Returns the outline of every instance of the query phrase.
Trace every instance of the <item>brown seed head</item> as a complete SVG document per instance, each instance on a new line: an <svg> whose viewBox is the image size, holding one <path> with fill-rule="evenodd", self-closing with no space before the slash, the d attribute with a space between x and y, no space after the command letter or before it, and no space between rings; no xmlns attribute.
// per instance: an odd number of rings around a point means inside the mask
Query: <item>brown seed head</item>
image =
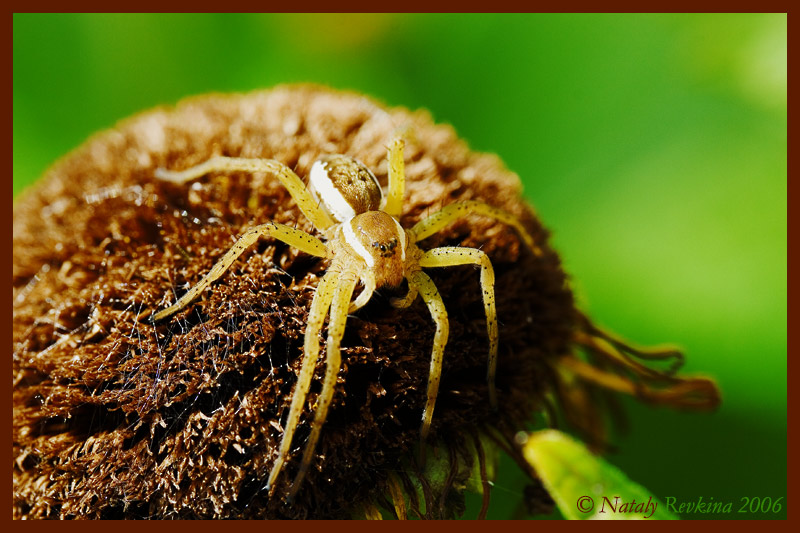
<svg viewBox="0 0 800 533"><path fill-rule="evenodd" d="M418 244L424 250L439 246L470 246L486 251L495 267L497 315L499 319L498 412L488 406L486 325L477 271L469 266L429 270L450 312L450 335L431 434L457 458L477 430L489 428L510 440L554 394L571 419L593 431L600 417L578 387L561 382L559 360L572 350L577 330L584 332L582 343L599 354L598 332L577 313L558 257L548 245L548 233L521 197L519 180L494 156L470 152L449 126L435 125L426 112L386 109L360 95L296 85L247 95L202 97L137 116L93 138L60 161L13 206L13 512L15 517L182 517L339 518L352 516L368 503L384 503L393 472L403 472L418 439L435 326L423 301L399 310L387 304L394 291L385 288L347 322L337 391L317 450L319 455L292 506L261 491L273 462L301 359L306 316L318 282L329 263L263 238L188 308L156 327L140 319L198 281L246 228L272 220L314 232L279 181L268 175L212 174L183 186L154 179L155 168L186 168L219 155L278 159L305 178L314 162L330 152L346 153L362 162L387 186L386 147L400 125L414 133L405 150L407 193L399 222L407 228L448 202L482 199L515 215L533 236L541 254L530 253L511 228L479 216L465 218ZM638 394L647 401L670 403L683 394L676 378L646 372L631 362L629 370L674 387L665 394L596 372L576 358L569 366L582 379ZM375 261L396 261L401 244L376 213L357 221ZM439 506L438 499L425 507L429 516L452 513L457 506ZM305 412L298 428L297 443L307 434L312 412ZM291 479L299 462L295 451L279 484ZM697 379L690 391L712 397L706 382ZM362 198L364 210L375 209L375 195ZM394 272L380 283L397 285Z"/></svg>

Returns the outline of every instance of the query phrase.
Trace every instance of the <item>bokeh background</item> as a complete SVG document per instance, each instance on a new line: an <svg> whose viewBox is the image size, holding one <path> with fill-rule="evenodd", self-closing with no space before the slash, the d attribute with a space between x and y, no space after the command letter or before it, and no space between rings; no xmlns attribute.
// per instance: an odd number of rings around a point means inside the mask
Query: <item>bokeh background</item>
<svg viewBox="0 0 800 533"><path fill-rule="evenodd" d="M616 436L611 461L661 499L733 501L733 518L786 517L786 504L780 514L736 513L746 498L779 498L786 495L787 423L787 85L786 14L738 15L15 15L13 25L13 191L16 196L57 159L95 133L134 113L209 91L247 91L287 82L311 81L364 92L390 105L429 109L437 121L451 123L475 150L495 152L524 180L526 196L550 228L581 305L597 322L638 343L677 342L689 355L685 371L715 376L723 392L723 406L714 414L683 414L626 403L632 420L629 433ZM494 489L490 518L512 517L525 480L506 460ZM467 517L477 515L479 497L468 499Z"/></svg>

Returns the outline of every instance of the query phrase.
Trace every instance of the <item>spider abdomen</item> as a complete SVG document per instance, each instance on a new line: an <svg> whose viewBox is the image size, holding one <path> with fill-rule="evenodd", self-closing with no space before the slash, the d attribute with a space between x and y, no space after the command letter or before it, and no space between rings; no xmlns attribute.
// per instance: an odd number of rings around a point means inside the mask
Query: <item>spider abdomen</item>
<svg viewBox="0 0 800 533"><path fill-rule="evenodd" d="M378 182L373 173L362 163L350 157L343 155L332 155L321 158L313 164L309 176L308 190L321 207L337 222L342 222L362 213L378 209L382 198L382 192Z"/></svg>

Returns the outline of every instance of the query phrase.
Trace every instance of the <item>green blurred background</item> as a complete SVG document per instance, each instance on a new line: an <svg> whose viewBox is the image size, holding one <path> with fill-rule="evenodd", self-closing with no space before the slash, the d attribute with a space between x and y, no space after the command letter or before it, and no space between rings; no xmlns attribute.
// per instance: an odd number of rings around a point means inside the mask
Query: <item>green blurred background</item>
<svg viewBox="0 0 800 533"><path fill-rule="evenodd" d="M50 164L93 134L132 114L191 95L214 91L247 91L286 82L311 81L364 92L388 104L429 109L437 121L451 123L475 150L495 152L523 179L526 195L550 228L582 307L599 323L638 343L676 342L688 351L687 371L715 376L723 392L723 407L715 414L684 414L627 403L632 421L630 433L615 438L618 449L609 459L661 499L733 501L737 511L743 499L786 496L787 422L787 146L787 15L15 15L13 24L13 187L14 195L35 181ZM511 517L524 480L506 460L495 488L489 517ZM786 516L786 504L779 515L731 514L730 518ZM479 500L470 497L467 516L476 516Z"/></svg>

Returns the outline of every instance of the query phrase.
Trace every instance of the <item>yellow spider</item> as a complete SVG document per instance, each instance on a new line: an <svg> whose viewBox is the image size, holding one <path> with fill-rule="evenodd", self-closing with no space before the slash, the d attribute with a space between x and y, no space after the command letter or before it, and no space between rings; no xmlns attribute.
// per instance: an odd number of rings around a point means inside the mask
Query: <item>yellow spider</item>
<svg viewBox="0 0 800 533"><path fill-rule="evenodd" d="M329 310L326 371L314 418L299 470L290 489L289 498L294 496L310 465L332 399L341 362L340 345L348 314L367 304L376 288L399 286L405 277L409 288L406 297L392 299L392 305L401 308L411 305L419 293L427 306L436 324L427 390L427 401L422 415L421 440L427 439L440 382L443 354L448 339L449 325L443 301L431 279L421 268L474 264L481 267L480 279L487 322L489 349L487 376L491 406L496 406L495 380L498 338L494 290L494 272L488 256L478 249L462 247L442 247L424 251L417 247L417 242L439 231L458 218L474 213L494 218L515 228L530 248L535 250L532 237L513 216L502 210L477 201L464 201L451 204L422 220L410 229L404 229L397 220L401 213L405 186L403 140L398 137L389 146L389 190L385 199L376 177L365 165L348 156L336 155L323 157L311 166L308 188L291 169L275 160L216 157L189 169L177 172L158 169L155 175L161 179L182 183L212 172L266 172L276 175L297 203L303 213L322 234L325 242L312 235L282 224L271 222L248 229L213 267L207 275L172 305L154 315L154 321L159 321L181 310L224 273L239 256L262 236L271 236L314 256L330 259L330 265L320 281L308 315L302 364L277 457L265 488L271 490L289 454L292 441L309 390L320 349L319 335ZM365 289L351 302L352 295L359 280Z"/></svg>

